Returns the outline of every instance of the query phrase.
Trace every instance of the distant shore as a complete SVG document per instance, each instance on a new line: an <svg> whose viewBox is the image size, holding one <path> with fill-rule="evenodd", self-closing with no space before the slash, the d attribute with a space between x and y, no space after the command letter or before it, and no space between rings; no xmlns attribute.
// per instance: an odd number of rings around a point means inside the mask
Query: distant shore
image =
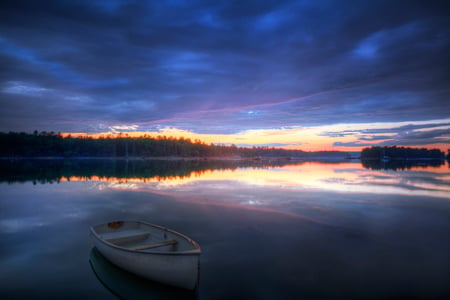
<svg viewBox="0 0 450 300"><path fill-rule="evenodd" d="M103 156L99 157L91 156L76 156L72 157L54 156L20 156L0 157L0 160L121 160L119 161L127 160L138 161L161 160L178 161L176 160L193 161L286 161L284 162L293 161L316 161L320 160L325 161L347 161L350 159L345 157L345 155L339 156L328 156L320 155L316 156L312 155L308 157L251 157L229 156L219 157L215 156L207 157L192 157L170 156L153 156L145 157L137 156L121 157ZM353 158L349 160L358 160L360 159Z"/></svg>
<svg viewBox="0 0 450 300"><path fill-rule="evenodd" d="M363 158L357 157L346 157L343 152L342 155L331 155L315 154L313 151L310 155L302 157L251 157L229 156L188 157L178 156L150 156L146 157L138 156L119 157L107 156L72 156L68 157L60 156L6 156L0 157L0 160L117 160L124 161L122 160L141 161L157 160L178 161L255 161L331 161L377 161L380 159L376 157L367 157ZM406 158L402 157L391 157L389 161L420 161L445 160L445 158L415 157Z"/></svg>

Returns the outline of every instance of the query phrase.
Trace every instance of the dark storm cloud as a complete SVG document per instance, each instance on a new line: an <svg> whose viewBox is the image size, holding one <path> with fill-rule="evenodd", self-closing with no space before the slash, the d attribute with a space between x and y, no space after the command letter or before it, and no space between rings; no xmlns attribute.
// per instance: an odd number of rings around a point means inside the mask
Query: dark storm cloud
<svg viewBox="0 0 450 300"><path fill-rule="evenodd" d="M244 129L359 122L417 121L448 118L450 111L449 67L450 63L450 9L447 1L310 1L36 1L2 1L0 5L0 126L0 130L35 130L95 131L119 124L138 124L143 129L173 126L198 132L236 132Z"/></svg>

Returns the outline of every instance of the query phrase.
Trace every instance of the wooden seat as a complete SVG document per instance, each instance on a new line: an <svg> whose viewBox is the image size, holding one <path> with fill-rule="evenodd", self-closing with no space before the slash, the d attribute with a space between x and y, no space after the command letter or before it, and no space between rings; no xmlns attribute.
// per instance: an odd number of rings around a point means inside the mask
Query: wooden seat
<svg viewBox="0 0 450 300"><path fill-rule="evenodd" d="M128 230L124 231L110 232L102 234L101 233L101 237L105 240L112 243L124 242L134 240L138 240L147 238L150 234L150 232L142 230Z"/></svg>
<svg viewBox="0 0 450 300"><path fill-rule="evenodd" d="M128 249L135 250L141 250L155 248L163 246L172 245L178 244L176 240L166 240L168 241L164 241L156 243L141 245L136 246L132 247L128 247Z"/></svg>

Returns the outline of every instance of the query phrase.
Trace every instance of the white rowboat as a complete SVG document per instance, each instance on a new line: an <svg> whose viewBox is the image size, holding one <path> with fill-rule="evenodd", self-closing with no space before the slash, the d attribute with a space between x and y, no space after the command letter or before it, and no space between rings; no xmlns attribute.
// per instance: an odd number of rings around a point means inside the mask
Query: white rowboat
<svg viewBox="0 0 450 300"><path fill-rule="evenodd" d="M115 221L108 223L92 226L91 231L95 247L108 259L116 265L130 272L146 278L152 280L179 287L190 289L194 289L198 283L199 269L199 257L201 253L200 246L193 240L182 234L170 229L140 221Z"/></svg>

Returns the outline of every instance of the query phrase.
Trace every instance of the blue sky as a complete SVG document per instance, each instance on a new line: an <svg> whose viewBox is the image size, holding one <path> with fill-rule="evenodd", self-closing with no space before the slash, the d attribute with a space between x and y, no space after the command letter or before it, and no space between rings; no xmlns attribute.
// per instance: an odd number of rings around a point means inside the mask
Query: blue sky
<svg viewBox="0 0 450 300"><path fill-rule="evenodd" d="M0 11L0 131L44 131L98 133L105 132L141 132L183 134L215 142L226 140L241 145L272 145L306 149L352 147L389 144L408 145L450 145L450 2L446 1L158 1L23 1L1 1ZM275 139L287 134L295 134L290 140ZM328 144L313 144L327 137ZM251 133L260 138L256 141L250 138Z"/></svg>

